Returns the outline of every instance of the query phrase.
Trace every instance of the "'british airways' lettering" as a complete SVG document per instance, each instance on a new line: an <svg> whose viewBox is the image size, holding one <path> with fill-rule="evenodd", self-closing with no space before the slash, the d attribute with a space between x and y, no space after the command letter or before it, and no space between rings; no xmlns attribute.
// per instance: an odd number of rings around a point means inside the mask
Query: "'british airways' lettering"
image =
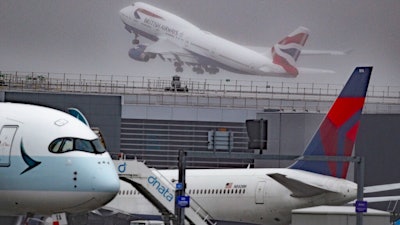
<svg viewBox="0 0 400 225"><path fill-rule="evenodd" d="M172 36L177 36L178 34L178 30L172 28L166 25L160 23L160 22L147 18L145 18L144 21L144 23L149 25L157 29L160 29L169 34L174 35Z"/></svg>

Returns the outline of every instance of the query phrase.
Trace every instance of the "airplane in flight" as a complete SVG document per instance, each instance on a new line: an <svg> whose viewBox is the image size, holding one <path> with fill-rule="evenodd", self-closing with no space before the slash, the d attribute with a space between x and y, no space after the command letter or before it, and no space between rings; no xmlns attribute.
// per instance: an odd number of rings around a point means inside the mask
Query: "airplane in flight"
<svg viewBox="0 0 400 225"><path fill-rule="evenodd" d="M0 216L11 216L26 217L21 220L23 225L35 215L50 216L57 213L80 213L89 211L99 208L113 199L119 191L119 179L112 160L109 154L100 142L97 136L88 126L69 114L50 108L26 104L10 103L0 103Z"/></svg>
<svg viewBox="0 0 400 225"><path fill-rule="evenodd" d="M279 225L291 223L291 211L295 209L323 205L341 205L356 199L357 184L346 179L349 166L349 162L328 161L310 161L300 159L287 168L227 169L186 169L186 194L192 198L219 224L234 224L238 223ZM304 151L303 156L351 156L353 151L371 73L373 67L357 67L354 71ZM117 212L124 212L135 216L139 219L155 219L154 215L160 215L157 209L150 204L139 192L127 183L121 182L121 190L118 196L103 208ZM178 177L178 170L158 170L162 177L175 182ZM161 188L156 177L148 177L149 188ZM160 197L173 199L173 193L168 192Z"/></svg>
<svg viewBox="0 0 400 225"><path fill-rule="evenodd" d="M294 78L300 73L334 73L333 71L313 68L301 68L297 67L296 62L301 53L303 55L302 49L309 35L309 30L304 27L300 27L274 45L269 51L262 53L256 51L250 48L240 45L203 30L183 19L173 14L145 3L137 2L120 10L120 16L127 32L135 34L135 38L132 42L134 47L129 50L129 57L138 61L146 62L159 56L162 60L171 62L174 64L176 72L183 72L183 67L185 64L192 68L193 72L200 74L206 72L210 74L216 74L222 69L235 73L251 75L274 76ZM324 54L339 55L345 53L337 51L313 51L309 50L308 54ZM138 37L143 37L151 42L149 43L140 43Z"/></svg>

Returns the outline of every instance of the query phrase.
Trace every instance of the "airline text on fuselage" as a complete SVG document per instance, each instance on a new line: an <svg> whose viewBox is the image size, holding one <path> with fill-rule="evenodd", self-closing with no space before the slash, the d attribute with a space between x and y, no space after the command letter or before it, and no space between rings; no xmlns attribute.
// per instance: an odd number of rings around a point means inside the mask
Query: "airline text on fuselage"
<svg viewBox="0 0 400 225"><path fill-rule="evenodd" d="M145 18L144 21L145 24L149 25L154 28L156 29L160 29L165 32L171 35L176 36L178 35L178 30L177 30L166 25L160 23L160 22L153 20L149 18Z"/></svg>

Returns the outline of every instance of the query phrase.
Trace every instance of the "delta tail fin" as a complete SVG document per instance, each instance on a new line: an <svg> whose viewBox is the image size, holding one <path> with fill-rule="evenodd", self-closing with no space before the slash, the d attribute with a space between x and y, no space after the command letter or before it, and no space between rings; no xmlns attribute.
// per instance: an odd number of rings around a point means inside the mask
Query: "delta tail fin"
<svg viewBox="0 0 400 225"><path fill-rule="evenodd" d="M293 32L284 38L272 47L271 51L273 63L278 65L282 67L289 75L297 76L299 72L296 65L296 62L307 39L309 35L309 30L304 27L299 27Z"/></svg>
<svg viewBox="0 0 400 225"><path fill-rule="evenodd" d="M304 151L303 155L308 156L351 156L354 146L359 125L366 94L372 69L372 67L357 67L352 74L345 86L322 122L319 128ZM305 161L299 160L289 167L292 169L298 169L340 178L345 178L349 167L349 162L317 161Z"/></svg>

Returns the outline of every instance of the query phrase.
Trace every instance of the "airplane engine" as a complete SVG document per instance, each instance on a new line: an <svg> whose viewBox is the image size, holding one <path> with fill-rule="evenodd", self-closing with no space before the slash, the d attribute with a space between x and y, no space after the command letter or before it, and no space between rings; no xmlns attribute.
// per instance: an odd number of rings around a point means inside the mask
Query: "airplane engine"
<svg viewBox="0 0 400 225"><path fill-rule="evenodd" d="M207 66L206 68L205 66L205 71L209 73L210 74L215 74L219 72L219 68L212 66Z"/></svg>
<svg viewBox="0 0 400 225"><path fill-rule="evenodd" d="M140 61L146 62L149 61L150 58L155 58L150 56L152 56L151 54L153 53L148 53L144 52L147 46L143 45L138 45L138 47L130 49L129 52L129 57L135 60Z"/></svg>

